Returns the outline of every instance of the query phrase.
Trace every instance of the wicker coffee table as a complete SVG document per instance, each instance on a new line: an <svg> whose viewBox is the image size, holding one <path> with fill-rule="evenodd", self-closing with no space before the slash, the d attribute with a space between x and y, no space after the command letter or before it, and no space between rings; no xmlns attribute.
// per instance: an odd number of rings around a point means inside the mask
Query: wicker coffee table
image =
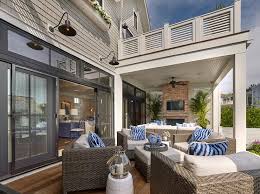
<svg viewBox="0 0 260 194"><path fill-rule="evenodd" d="M149 151L144 150L144 147L142 146L137 146L135 149L135 166L138 171L145 177L146 182L150 182L151 163L151 152ZM176 162L182 162L184 157L185 153L171 147L168 147L168 150L160 153L168 157Z"/></svg>

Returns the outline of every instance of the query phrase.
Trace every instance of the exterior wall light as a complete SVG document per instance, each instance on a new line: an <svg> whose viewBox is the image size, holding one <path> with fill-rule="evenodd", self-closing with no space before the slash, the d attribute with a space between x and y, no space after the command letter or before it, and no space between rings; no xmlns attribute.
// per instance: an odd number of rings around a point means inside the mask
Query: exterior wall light
<svg viewBox="0 0 260 194"><path fill-rule="evenodd" d="M50 26L48 28L50 32L54 33L54 29L58 27L59 32L66 36L75 36L77 33L75 29L71 27L71 26L70 22L68 18L68 14L66 11L62 16L58 24L55 26L54 27ZM65 15L67 16L67 20L66 18L65 23L66 24L60 25Z"/></svg>
<svg viewBox="0 0 260 194"><path fill-rule="evenodd" d="M113 51L111 51L107 56L103 58L101 56L100 58L100 62L101 62L105 59L107 59L113 52L113 55L112 60L108 63L111 65L116 66L114 65L119 65L119 63L115 55L115 52Z"/></svg>

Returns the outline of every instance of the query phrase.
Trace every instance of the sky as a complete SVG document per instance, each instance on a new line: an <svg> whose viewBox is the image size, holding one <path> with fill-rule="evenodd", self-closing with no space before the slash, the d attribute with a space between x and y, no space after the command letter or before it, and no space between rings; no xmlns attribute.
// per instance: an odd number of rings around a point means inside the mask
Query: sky
<svg viewBox="0 0 260 194"><path fill-rule="evenodd" d="M162 27L166 23L172 24L181 21L204 14L205 13L215 10L217 5L221 3L227 6L232 4L234 0L147 0L151 28L154 29ZM242 30L250 30L250 38L252 39L252 43L247 51L247 85L255 84L260 83L260 22L260 0L242 0ZM233 81L232 72L230 72L221 83L221 87L222 93L228 93L232 92L233 88Z"/></svg>

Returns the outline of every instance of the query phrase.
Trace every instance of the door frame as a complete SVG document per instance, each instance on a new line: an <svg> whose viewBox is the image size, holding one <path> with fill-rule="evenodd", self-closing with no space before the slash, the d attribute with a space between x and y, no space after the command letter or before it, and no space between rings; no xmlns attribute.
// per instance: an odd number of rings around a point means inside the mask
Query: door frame
<svg viewBox="0 0 260 194"><path fill-rule="evenodd" d="M29 81L32 74L33 75L47 79L47 102L49 103L48 108L48 112L47 114L52 116L48 116L47 134L47 153L36 156L31 156L31 149L29 154L29 158L15 161L15 122L14 118L15 110L15 100L12 101L12 118L11 122L12 140L12 155L11 170L11 174L15 174L37 165L44 162L51 160L55 160L57 155L56 146L56 105L55 107L56 101L56 79L51 76L35 71L29 69L14 65L12 65L12 75L11 83L12 87L12 91L11 95L13 100L15 96L15 73L17 71L29 74ZM29 134L31 130L30 123L30 118L29 121ZM29 115L30 113L30 102L29 104ZM30 87L30 80L29 82L29 89Z"/></svg>
<svg viewBox="0 0 260 194"><path fill-rule="evenodd" d="M0 95L0 124L1 122L0 135L0 176L3 176L8 174L9 173L8 156L8 73L8 69L10 69L10 74L11 72L11 64L1 61L0 62L0 79L1 77L0 86L1 90Z"/></svg>

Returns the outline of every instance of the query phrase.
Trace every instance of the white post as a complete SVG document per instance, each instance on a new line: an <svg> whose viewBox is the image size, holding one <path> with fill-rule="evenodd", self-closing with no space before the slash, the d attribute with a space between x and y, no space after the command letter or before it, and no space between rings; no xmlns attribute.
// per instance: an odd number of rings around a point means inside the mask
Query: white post
<svg viewBox="0 0 260 194"><path fill-rule="evenodd" d="M203 30L202 26L203 26L202 22L202 18L200 17L196 17L193 23L193 38L194 38L196 39L192 41L194 42L198 42L202 40L203 40Z"/></svg>
<svg viewBox="0 0 260 194"><path fill-rule="evenodd" d="M145 39L145 35L139 35L141 36L137 37L139 49L138 50L138 54L144 54L146 52Z"/></svg>
<svg viewBox="0 0 260 194"><path fill-rule="evenodd" d="M213 88L212 97L212 127L214 131L219 133L220 131L220 120L221 116L220 112L221 108L220 91L220 86L218 85Z"/></svg>
<svg viewBox="0 0 260 194"><path fill-rule="evenodd" d="M167 23L165 24L164 24L163 39L163 43L164 49L170 48L170 44L171 40L170 42L171 37L170 39L170 33L169 24Z"/></svg>
<svg viewBox="0 0 260 194"><path fill-rule="evenodd" d="M121 131L122 127L123 111L123 84L121 76L116 74L114 77L114 131L115 135L114 136L117 141L117 131Z"/></svg>
<svg viewBox="0 0 260 194"><path fill-rule="evenodd" d="M236 150L237 152L246 150L246 134L247 136L246 129L246 53L235 54L235 63L233 69L233 83L234 85L233 90L234 97L233 126L234 128L233 135L236 140Z"/></svg>
<svg viewBox="0 0 260 194"><path fill-rule="evenodd" d="M237 33L241 32L241 0L234 0L234 33Z"/></svg>

